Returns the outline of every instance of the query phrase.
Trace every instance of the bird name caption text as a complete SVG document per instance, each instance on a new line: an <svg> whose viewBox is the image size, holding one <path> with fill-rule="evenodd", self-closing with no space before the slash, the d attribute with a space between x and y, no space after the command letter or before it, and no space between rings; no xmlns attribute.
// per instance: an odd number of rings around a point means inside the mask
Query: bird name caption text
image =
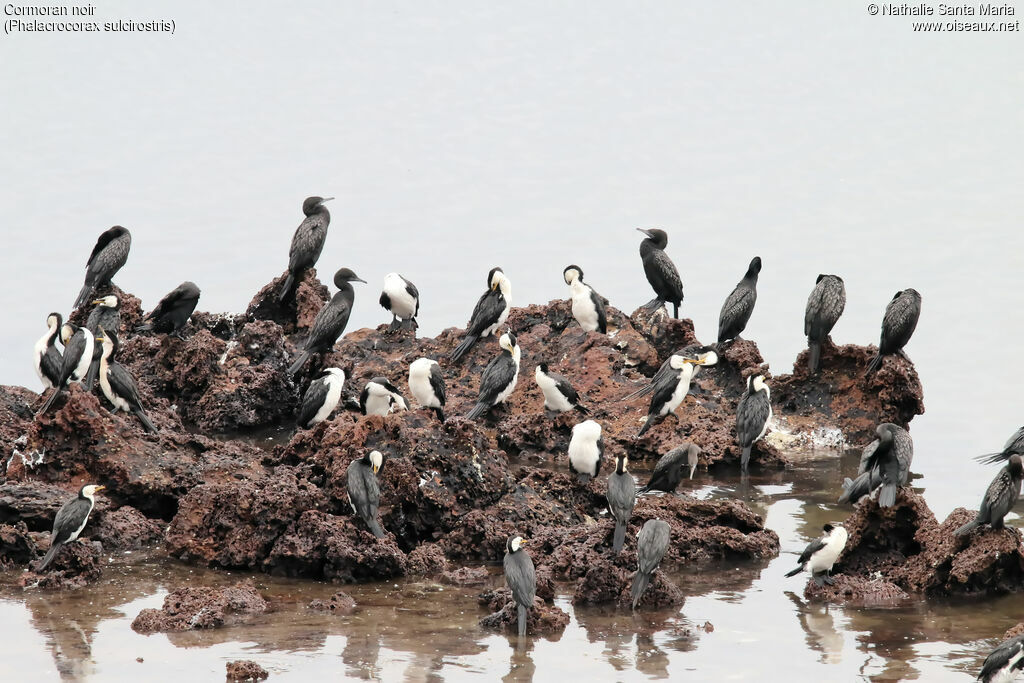
<svg viewBox="0 0 1024 683"><path fill-rule="evenodd" d="M173 35L176 29L176 21L171 18L115 17L105 16L94 4L46 5L23 5L7 2L4 6L4 34L97 33L132 33L153 34L162 33Z"/></svg>
<svg viewBox="0 0 1024 683"><path fill-rule="evenodd" d="M1021 29L1016 5L1008 3L986 3L964 4L920 2L914 3L904 2L900 3L872 3L867 5L867 13L872 16L908 18L912 31L924 33L956 33L977 32L994 33L1015 32L1019 33Z"/></svg>

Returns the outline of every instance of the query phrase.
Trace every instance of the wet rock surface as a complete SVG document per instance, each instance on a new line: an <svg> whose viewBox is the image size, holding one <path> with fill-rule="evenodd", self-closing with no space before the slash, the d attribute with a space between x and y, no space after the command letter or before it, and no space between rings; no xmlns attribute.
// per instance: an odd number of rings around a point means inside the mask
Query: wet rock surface
<svg viewBox="0 0 1024 683"><path fill-rule="evenodd" d="M166 596L161 609L143 609L132 623L132 629L142 634L215 628L243 621L251 615L264 613L269 605L260 595L251 581L243 581L232 586L221 588L205 588L185 587L177 588Z"/></svg>
<svg viewBox="0 0 1024 683"><path fill-rule="evenodd" d="M534 604L528 611L526 631L527 635L538 635L545 636L560 635L569 623L569 615L563 610L553 605L547 604L540 596L534 598ZM497 611L480 619L479 624L482 628L514 635L518 633L518 610L516 604L509 595L506 603ZM490 601L485 602L481 601L481 605L490 605Z"/></svg>
<svg viewBox="0 0 1024 683"><path fill-rule="evenodd" d="M41 556L30 565L27 571L20 576L19 581L22 586L50 590L62 590L80 588L88 584L96 582L101 576L102 547L100 543L81 540L63 545L43 572L37 574L34 570ZM39 552L44 553L49 547L48 536L46 542L40 544Z"/></svg>
<svg viewBox="0 0 1024 683"><path fill-rule="evenodd" d="M250 660L237 660L226 663L226 681L257 681L267 679L269 674L265 669L258 664Z"/></svg>
<svg viewBox="0 0 1024 683"><path fill-rule="evenodd" d="M309 603L308 608L312 610L328 612L341 615L348 615L355 611L356 603L352 597L343 592L338 592L333 595L327 600L315 599Z"/></svg>

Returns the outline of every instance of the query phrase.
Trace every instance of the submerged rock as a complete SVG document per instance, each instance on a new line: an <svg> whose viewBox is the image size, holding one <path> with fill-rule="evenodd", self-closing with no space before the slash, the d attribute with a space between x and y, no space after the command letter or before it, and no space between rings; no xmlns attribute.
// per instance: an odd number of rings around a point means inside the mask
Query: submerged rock
<svg viewBox="0 0 1024 683"><path fill-rule="evenodd" d="M270 674L258 664L250 660L237 660L226 663L226 680L231 682L240 681L257 681L267 679Z"/></svg>
<svg viewBox="0 0 1024 683"><path fill-rule="evenodd" d="M166 596L161 609L143 609L131 624L132 629L142 634L215 628L244 621L251 615L264 613L269 605L259 594L251 581L242 581L232 586L220 588L179 587Z"/></svg>
<svg viewBox="0 0 1024 683"><path fill-rule="evenodd" d="M569 615L563 610L553 605L547 604L540 596L536 596L532 607L528 611L526 635L538 635L545 636L556 635L560 636L569 622ZM518 633L518 613L517 604L509 597L508 601L496 612L481 618L478 623L482 628L514 635Z"/></svg>
<svg viewBox="0 0 1024 683"><path fill-rule="evenodd" d="M345 593L339 591L333 595L326 601L319 599L315 599L309 603L308 608L317 611L326 611L341 615L348 615L355 611L356 603L352 597Z"/></svg>

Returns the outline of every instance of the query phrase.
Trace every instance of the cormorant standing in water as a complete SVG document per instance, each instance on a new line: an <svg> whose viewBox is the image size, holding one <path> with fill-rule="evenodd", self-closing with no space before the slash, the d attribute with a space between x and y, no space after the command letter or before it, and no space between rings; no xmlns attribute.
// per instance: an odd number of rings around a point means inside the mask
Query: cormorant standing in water
<svg viewBox="0 0 1024 683"><path fill-rule="evenodd" d="M959 528L955 533L956 537L966 534L982 524L988 524L994 529L1002 529L1004 525L1004 517L1013 508L1020 496L1022 480L1024 476L1024 466L1020 455L1010 455L1009 461L997 474L988 487L980 506L979 511L975 519Z"/></svg>
<svg viewBox="0 0 1024 683"><path fill-rule="evenodd" d="M808 359L808 368L811 375L817 374L820 366L820 350L821 344L829 334L845 309L846 297L844 281L836 275L819 274L814 288L808 298L805 313L804 332L808 339L809 354Z"/></svg>
<svg viewBox="0 0 1024 683"><path fill-rule="evenodd" d="M694 364L693 371L693 377L697 376L702 366L713 366L717 364L718 356L711 346L690 345L672 355L694 358L702 362ZM628 401L638 397L647 395L654 391L656 387L677 372L672 366L672 356L670 356L660 367L652 379L639 389L620 399L620 401Z"/></svg>
<svg viewBox="0 0 1024 683"><path fill-rule="evenodd" d="M415 285L397 273L389 273L385 278L383 289L379 299L380 305L393 314L393 319L388 330L398 329L406 323L410 323L412 330L419 326L416 320L419 309L419 292Z"/></svg>
<svg viewBox="0 0 1024 683"><path fill-rule="evenodd" d="M495 267L488 273L488 289L479 299L475 306L467 325L466 336L450 355L451 360L457 362L463 355L469 351L479 338L495 334L507 319L510 309L511 284L509 279L505 276L501 268Z"/></svg>
<svg viewBox="0 0 1024 683"><path fill-rule="evenodd" d="M683 477L683 467L689 467L691 479L698 462L700 448L689 441L671 450L660 458L655 467L647 484L639 490L639 493L647 493L653 491L659 491L667 493L674 493Z"/></svg>
<svg viewBox="0 0 1024 683"><path fill-rule="evenodd" d="M907 344L916 328L920 316L922 299L920 294L913 288L908 289L897 292L887 306L883 320L878 353L869 365L865 374L870 375L881 367L884 356L898 354L907 357L902 348Z"/></svg>
<svg viewBox="0 0 1024 683"><path fill-rule="evenodd" d="M143 324L137 327L136 332L151 331L160 334L170 334L181 337L181 331L187 323L195 309L200 297L200 289L192 281L185 281L161 299L151 313L146 316Z"/></svg>
<svg viewBox="0 0 1024 683"><path fill-rule="evenodd" d="M536 592L536 578L534 565L528 553L520 547L526 542L521 536L515 535L508 539L506 546L506 553L503 560L504 572L507 584L517 605L518 627L518 636L526 636L527 619L528 611L533 605Z"/></svg>
<svg viewBox="0 0 1024 683"><path fill-rule="evenodd" d="M742 449L741 462L741 470L745 472L748 468L752 445L764 436L773 413L770 398L770 391L762 374L748 376L747 388L738 405L736 423L737 440Z"/></svg>
<svg viewBox="0 0 1024 683"><path fill-rule="evenodd" d="M638 567L631 590L632 608L636 608L653 575L667 551L670 539L670 527L666 522L656 519L650 519L643 526L638 535L637 545Z"/></svg>
<svg viewBox="0 0 1024 683"><path fill-rule="evenodd" d="M100 385L104 395L113 406L114 412L121 410L134 413L147 432L156 432L157 428L148 417L139 397L135 379L125 367L115 361L114 357L119 346L118 338L115 332L106 330L101 327L96 341L100 342L102 351L99 372Z"/></svg>
<svg viewBox="0 0 1024 683"><path fill-rule="evenodd" d="M69 381L81 381L86 375L92 360L94 344L94 338L91 332L86 328L69 323L65 323L61 329L61 336L65 346L58 380L53 391L38 413L43 414L48 410L64 390Z"/></svg>
<svg viewBox="0 0 1024 683"><path fill-rule="evenodd" d="M982 463L989 464L1007 460L1014 454L1024 456L1024 426L1022 426L1008 439L1002 451L978 456L975 459Z"/></svg>
<svg viewBox="0 0 1024 683"><path fill-rule="evenodd" d="M379 376L371 379L364 386L359 398L361 410L364 415L374 415L383 416L388 414L394 409L401 411L408 410L408 402L396 387L386 377Z"/></svg>
<svg viewBox="0 0 1024 683"><path fill-rule="evenodd" d="M603 456L604 448L601 425L593 420L587 420L575 425L572 430L572 434L568 448L568 458L569 468L571 472L578 475L578 481L583 484L587 483L598 474Z"/></svg>
<svg viewBox="0 0 1024 683"><path fill-rule="evenodd" d="M983 683L1012 683L1016 678L1019 672L1024 669L1024 635L1014 637L1004 641L988 655L978 676L977 680Z"/></svg>
<svg viewBox="0 0 1024 683"><path fill-rule="evenodd" d="M684 400L688 392L695 366L703 364L703 360L674 355L668 361L671 372L664 375L656 381L654 391L651 400L647 419L637 434L637 438L641 437L660 419L670 414L679 419L674 411Z"/></svg>
<svg viewBox="0 0 1024 683"><path fill-rule="evenodd" d="M56 386L59 381L62 361L62 354L56 347L56 339L63 325L63 319L60 313L52 312L47 317L47 333L36 342L34 349L34 363L37 374L43 386L43 391Z"/></svg>
<svg viewBox="0 0 1024 683"><path fill-rule="evenodd" d="M798 559L798 566L784 575L790 578L805 570L810 572L815 583L819 586L827 584L831 586L834 582L830 575L832 568L846 545L848 534L844 527L840 525L824 524L822 536L808 544Z"/></svg>
<svg viewBox="0 0 1024 683"><path fill-rule="evenodd" d="M881 487L878 504L882 507L888 507L894 504L898 489L909 482L909 472L913 457L913 442L908 432L897 425L890 423L882 423L876 429L877 438L864 449L858 471L858 477L853 480L846 478L843 484L844 492L839 499L839 503L856 503L862 497Z"/></svg>
<svg viewBox="0 0 1024 683"><path fill-rule="evenodd" d="M446 401L446 388L440 368L436 361L426 358L420 358L410 364L408 384L413 396L422 407L433 410L441 422L445 422L444 408Z"/></svg>
<svg viewBox="0 0 1024 683"><path fill-rule="evenodd" d="M326 305L322 307L314 320L302 352L288 370L289 375L294 375L299 372L309 357L314 354L322 354L328 352L344 331L351 313L351 309L354 299L354 291L351 282L365 282L348 268L341 268L334 275L334 284L339 290Z"/></svg>
<svg viewBox="0 0 1024 683"><path fill-rule="evenodd" d="M720 312L719 322L718 339L719 344L729 340L739 339L751 316L756 302L757 296L756 286L762 266L761 257L755 256L750 263L745 275L724 302Z"/></svg>
<svg viewBox="0 0 1024 683"><path fill-rule="evenodd" d="M339 404L342 390L346 377L341 369L332 367L323 370L319 376L311 382L304 394L297 418L297 423L300 428L308 428L327 419Z"/></svg>
<svg viewBox="0 0 1024 683"><path fill-rule="evenodd" d="M640 253L646 277L656 295L655 299L644 306L650 310L671 302L673 306L673 318L679 318L678 310L684 298L682 282L676 266L664 251L668 241L665 231L658 229L636 229L647 237L641 242Z"/></svg>
<svg viewBox="0 0 1024 683"><path fill-rule="evenodd" d="M609 512L616 523L613 538L613 553L619 553L623 546L628 524L635 504L637 491L635 481L632 476L627 470L628 457L621 451L616 457L615 471L609 476L606 496Z"/></svg>
<svg viewBox="0 0 1024 683"><path fill-rule="evenodd" d="M603 298L587 284L583 280L583 271L579 266L571 265L564 269L563 274L564 281L569 285L571 298L571 308L573 316L585 332L598 331L603 334L607 334L607 319L606 310Z"/></svg>
<svg viewBox="0 0 1024 683"><path fill-rule="evenodd" d="M76 497L64 503L58 511L55 517L52 529L50 547L37 567L35 572L42 572L50 563L56 554L63 545L77 540L84 528L95 503L94 495L106 487L88 484L82 487Z"/></svg>
<svg viewBox="0 0 1024 683"><path fill-rule="evenodd" d="M500 337L499 342L502 352L491 360L484 370L482 376L478 396L478 402L466 417L470 419L476 419L488 411L494 406L505 401L514 391L517 381L520 364L521 352L515 335L509 330Z"/></svg>
<svg viewBox="0 0 1024 683"><path fill-rule="evenodd" d="M112 278L126 262L131 246L131 236L129 231L121 226L114 226L101 234L87 262L85 281L73 308L76 310L87 302L94 291L99 288L109 284Z"/></svg>
<svg viewBox="0 0 1024 683"><path fill-rule="evenodd" d="M100 329L110 330L115 333L120 330L120 300L114 295L108 295L92 302L95 306L90 313L85 325L94 336L95 341L100 341L96 338L99 334ZM92 360L86 377L83 383L84 388L88 391L92 391L99 373L100 361L103 351L102 344L94 343Z"/></svg>
<svg viewBox="0 0 1024 683"><path fill-rule="evenodd" d="M278 296L279 301L283 302L291 292L295 279L305 270L314 266L319 258L325 242L330 221L330 214L323 204L334 198L324 198L314 196L304 199L302 210L306 217L298 227L293 236L289 254L288 274Z"/></svg>
<svg viewBox="0 0 1024 683"><path fill-rule="evenodd" d="M377 520L380 495L379 485L376 479L376 475L382 467L383 457L379 451L374 450L365 454L363 458L353 460L347 471L347 487L350 504L354 513L361 517L371 533L378 538L383 538L385 533Z"/></svg>
<svg viewBox="0 0 1024 683"><path fill-rule="evenodd" d="M589 409L581 404L579 395L566 378L559 374L549 372L547 362L540 362L535 369L535 379L537 384L541 389L544 396L544 405L545 409L560 413L575 409L584 415L589 414Z"/></svg>

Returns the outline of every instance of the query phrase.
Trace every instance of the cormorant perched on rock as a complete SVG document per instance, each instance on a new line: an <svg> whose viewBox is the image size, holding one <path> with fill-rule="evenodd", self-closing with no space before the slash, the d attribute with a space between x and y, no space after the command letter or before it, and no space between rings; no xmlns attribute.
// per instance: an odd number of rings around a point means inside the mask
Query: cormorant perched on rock
<svg viewBox="0 0 1024 683"><path fill-rule="evenodd" d="M746 273L725 301L720 311L718 337L719 344L729 340L739 339L747 324L754 309L757 297L756 285L762 266L761 257L755 256L750 263Z"/></svg>
<svg viewBox="0 0 1024 683"><path fill-rule="evenodd" d="M87 329L96 337L101 329L111 330L116 334L120 329L120 300L114 295L108 295L92 302L95 306L89 315L86 324ZM100 361L103 351L102 344L94 343L92 361L82 386L88 391L92 391L99 373Z"/></svg>
<svg viewBox="0 0 1024 683"><path fill-rule="evenodd" d="M534 565L528 553L520 547L526 542L521 536L515 535L508 539L503 562L504 572L507 584L517 605L518 627L518 635L522 638L526 633L528 610L532 607L536 592L536 578Z"/></svg>
<svg viewBox="0 0 1024 683"><path fill-rule="evenodd" d="M821 344L829 334L845 309L846 297L844 281L836 275L819 274L814 288L808 298L805 313L804 332L808 339L809 354L808 359L808 367L810 374L817 374L820 364L820 352Z"/></svg>
<svg viewBox="0 0 1024 683"><path fill-rule="evenodd" d="M495 267L488 273L488 290L478 299L466 328L466 336L450 355L450 359L457 362L465 353L469 351L479 338L495 334L507 319L510 309L511 284L509 279L505 276L501 268Z"/></svg>
<svg viewBox="0 0 1024 683"><path fill-rule="evenodd" d="M628 525L635 504L637 492L635 480L627 470L628 458L624 452L620 452L616 457L615 471L609 476L606 497L610 514L615 521L615 528L613 538L613 553L619 553L623 546Z"/></svg>
<svg viewBox="0 0 1024 683"><path fill-rule="evenodd" d="M808 544L798 559L798 567L786 573L785 577L792 577L805 570L810 572L815 583L819 586L827 584L831 586L834 582L829 574L847 542L848 534L842 525L825 524L823 528L824 535Z"/></svg>
<svg viewBox="0 0 1024 683"><path fill-rule="evenodd" d="M673 318L679 318L678 310L684 298L682 282L675 265L664 250L668 242L667 234L662 229L636 229L647 237L641 242L640 253L646 277L656 295L655 299L644 306L650 310L671 302L673 306Z"/></svg>
<svg viewBox="0 0 1024 683"><path fill-rule="evenodd" d="M413 330L418 326L416 319L418 314L420 301L418 290L415 285L397 273L390 273L385 276L383 289L379 301L381 306L393 314L393 319L388 329L393 330L398 329L404 324L409 322Z"/></svg>
<svg viewBox="0 0 1024 683"><path fill-rule="evenodd" d="M711 346L691 345L678 351L673 355L693 358L701 362L694 364L692 378L697 376L701 367L717 365L718 355ZM678 372L672 365L672 355L662 364L652 379L639 389L620 399L620 401L627 401L650 394L661 383Z"/></svg>
<svg viewBox="0 0 1024 683"><path fill-rule="evenodd" d="M601 425L592 419L574 425L568 448L568 461L570 471L578 475L578 482L585 484L597 476L603 456L604 448Z"/></svg>
<svg viewBox="0 0 1024 683"><path fill-rule="evenodd" d="M96 341L101 343L102 352L99 371L100 386L104 395L113 406L115 412L121 410L135 414L142 424L147 432L156 432L157 428L151 421L141 403L135 379L125 367L115 361L114 357L119 346L118 338L115 332L106 330L101 327Z"/></svg>
<svg viewBox="0 0 1024 683"><path fill-rule="evenodd" d="M571 265L564 269L563 277L570 290L572 314L583 330L588 332L597 331L603 334L607 333L607 316L603 298L587 284L583 280L583 271L579 266Z"/></svg>
<svg viewBox="0 0 1024 683"><path fill-rule="evenodd" d="M1004 517L1013 508L1020 496L1022 480L1024 476L1024 466L1020 455L1010 455L1008 462L997 474L988 487L981 503L979 511L975 519L959 528L955 533L957 537L968 533L980 525L987 524L996 530L1004 528Z"/></svg>
<svg viewBox="0 0 1024 683"><path fill-rule="evenodd" d="M279 301L283 302L291 292L295 279L305 270L314 266L319 258L325 242L330 221L330 214L323 204L334 198L324 198L313 196L305 199L302 208L305 218L294 232L289 254L288 274L278 296Z"/></svg>
<svg viewBox="0 0 1024 683"><path fill-rule="evenodd" d="M637 438L642 437L659 419L671 414L678 418L674 411L684 400L688 392L691 379L693 375L695 366L703 364L703 360L674 355L668 361L670 372L657 379L651 400L647 419L637 434Z"/></svg>
<svg viewBox="0 0 1024 683"><path fill-rule="evenodd" d="M544 405L545 409L560 413L575 409L584 415L589 414L589 409L581 404L579 395L566 378L559 374L550 372L546 362L540 362L535 369L535 379L537 384L541 389L544 396Z"/></svg>
<svg viewBox="0 0 1024 683"><path fill-rule="evenodd" d="M86 328L69 323L65 323L61 329L61 337L65 347L62 359L60 372L54 389L50 396L40 409L39 414L45 413L62 393L69 381L79 382L86 376L92 359L94 344L94 338L91 332Z"/></svg>
<svg viewBox="0 0 1024 683"><path fill-rule="evenodd" d="M1008 439L1002 451L978 456L975 458L980 462L987 464L995 463L1007 460L1014 454L1024 456L1024 426L1022 426Z"/></svg>
<svg viewBox="0 0 1024 683"><path fill-rule="evenodd" d="M632 602L632 609L636 608L654 573L660 564L668 548L670 537L670 527L666 522L656 519L650 519L643 526L638 535L637 546L638 570L634 578L631 592Z"/></svg>
<svg viewBox="0 0 1024 683"><path fill-rule="evenodd" d="M839 499L839 503L856 503L862 497L881 487L878 504L882 507L888 507L894 504L898 489L909 481L909 472L913 457L913 442L908 432L901 427L891 423L882 423L876 429L877 438L864 449L858 471L858 477L853 480L846 478L843 484L844 492Z"/></svg>
<svg viewBox="0 0 1024 683"><path fill-rule="evenodd" d="M410 364L409 371L408 385L412 395L421 406L433 410L441 422L445 422L444 408L446 401L446 386L439 366L436 361L426 358L420 358Z"/></svg>
<svg viewBox="0 0 1024 683"><path fill-rule="evenodd" d="M35 571L42 572L49 564L63 545L77 540L87 523L90 514L95 504L95 494L103 490L105 486L88 484L82 487L76 497L64 503L56 514L52 528L50 546Z"/></svg>
<svg viewBox="0 0 1024 683"><path fill-rule="evenodd" d="M878 353L870 363L865 374L870 375L879 369L886 355L898 354L906 357L903 348L907 344L916 328L920 316L922 297L915 289L908 289L897 292L887 306L883 320Z"/></svg>
<svg viewBox="0 0 1024 683"><path fill-rule="evenodd" d="M38 376L43 386L43 390L54 387L59 381L62 362L62 354L56 347L56 339L63 325L63 318L60 313L52 312L47 317L47 333L37 341L34 347L34 365Z"/></svg>
<svg viewBox="0 0 1024 683"><path fill-rule="evenodd" d="M87 262L85 281L73 307L76 310L88 301L96 289L108 285L113 277L126 262L131 246L131 236L129 231L121 226L114 226L101 234Z"/></svg>
<svg viewBox="0 0 1024 683"><path fill-rule="evenodd" d="M1019 635L1004 641L988 655L978 676L977 680L983 683L1012 683L1024 668L1024 635Z"/></svg>
<svg viewBox="0 0 1024 683"><path fill-rule="evenodd" d="M365 454L363 458L353 460L347 471L347 486L349 501L354 513L361 517L371 533L378 538L383 538L385 534L377 519L380 495L380 491L376 476L383 464L383 455L378 451L374 450Z"/></svg>
<svg viewBox="0 0 1024 683"><path fill-rule="evenodd" d="M647 493L653 491L659 491L667 493L674 493L683 477L683 467L689 467L691 479L698 462L700 448L689 442L685 443L671 450L660 458L655 467L647 484L639 490L639 493Z"/></svg>
<svg viewBox="0 0 1024 683"><path fill-rule="evenodd" d="M765 381L764 374L748 375L747 387L738 404L736 423L737 440L742 449L741 462L741 470L746 471L749 463L752 445L763 437L766 432L773 413L770 398L770 390Z"/></svg>
<svg viewBox="0 0 1024 683"><path fill-rule="evenodd" d="M397 387L384 377L379 376L373 378L366 383L360 395L360 406L363 414L383 416L388 414L393 410L403 411L408 409L408 403Z"/></svg>
<svg viewBox="0 0 1024 683"><path fill-rule="evenodd" d="M341 268L335 273L334 282L339 291L321 308L314 320L302 352L288 370L289 375L296 374L312 354L322 354L328 352L344 331L350 315L354 297L352 282L366 282L348 268Z"/></svg>
<svg viewBox="0 0 1024 683"><path fill-rule="evenodd" d="M300 428L308 428L327 419L339 404L342 390L346 377L341 369L332 367L323 370L317 378L311 382L304 394L297 417L297 423Z"/></svg>
<svg viewBox="0 0 1024 683"><path fill-rule="evenodd" d="M478 395L478 402L466 417L470 419L476 419L488 411L494 406L505 401L513 392L517 382L520 364L521 350L517 343L516 336L509 330L500 337L499 342L502 352L491 360L483 372Z"/></svg>
<svg viewBox="0 0 1024 683"><path fill-rule="evenodd" d="M161 299L151 313L146 316L143 324L135 329L140 332L151 331L160 334L171 334L180 337L181 331L187 323L195 309L201 294L197 285L190 281L185 281Z"/></svg>

